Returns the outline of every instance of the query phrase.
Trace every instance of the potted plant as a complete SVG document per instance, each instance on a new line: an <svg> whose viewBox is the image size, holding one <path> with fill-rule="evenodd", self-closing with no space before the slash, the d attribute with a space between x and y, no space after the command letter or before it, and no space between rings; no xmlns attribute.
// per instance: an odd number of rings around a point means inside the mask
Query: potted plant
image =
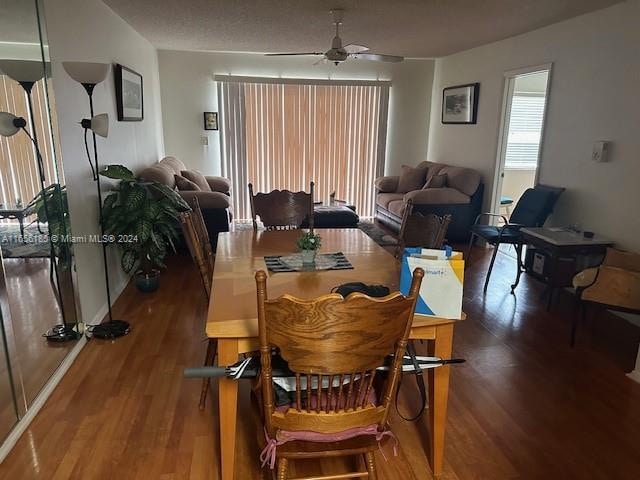
<svg viewBox="0 0 640 480"><path fill-rule="evenodd" d="M191 210L187 203L174 191L165 185L157 182L147 182L135 177L132 171L121 165L108 165L99 175L120 181L104 201L102 215L105 234L112 236L122 250L121 265L126 273L135 272L136 285L142 292L150 292L158 289L158 278L160 269L165 268L164 259L170 247L175 252L174 240L178 238L177 227L180 213Z"/></svg>
<svg viewBox="0 0 640 480"><path fill-rule="evenodd" d="M303 264L314 264L317 251L321 245L321 237L312 231L308 231L301 236L297 241L297 247L301 250L302 260Z"/></svg>

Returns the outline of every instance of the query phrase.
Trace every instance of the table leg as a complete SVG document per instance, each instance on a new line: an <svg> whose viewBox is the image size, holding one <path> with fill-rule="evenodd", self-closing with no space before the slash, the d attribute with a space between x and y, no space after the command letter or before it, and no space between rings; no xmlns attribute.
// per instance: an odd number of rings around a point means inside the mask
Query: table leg
<svg viewBox="0 0 640 480"><path fill-rule="evenodd" d="M24 230L24 221L23 217L19 216L17 218L19 222L20 234L21 234L22 242L25 243L26 243L25 239Z"/></svg>
<svg viewBox="0 0 640 480"><path fill-rule="evenodd" d="M429 414L431 427L430 432L430 461L434 476L438 476L442 473L443 467L444 442L450 371L450 366L444 366L428 370L429 386ZM437 325L435 338L430 347L430 354L445 359L451 359L453 338L453 324Z"/></svg>
<svg viewBox="0 0 640 480"><path fill-rule="evenodd" d="M220 432L221 468L221 480L233 480L234 476L237 411L238 383L234 380L223 377L219 379L219 410ZM218 359L219 365L230 365L237 362L238 356L238 343L237 339L218 339Z"/></svg>

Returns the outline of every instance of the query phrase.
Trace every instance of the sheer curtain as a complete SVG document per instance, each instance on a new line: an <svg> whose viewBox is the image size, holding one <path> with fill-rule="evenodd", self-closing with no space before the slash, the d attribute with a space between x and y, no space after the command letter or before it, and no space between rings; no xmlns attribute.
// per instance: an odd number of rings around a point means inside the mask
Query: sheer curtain
<svg viewBox="0 0 640 480"><path fill-rule="evenodd" d="M373 216L374 196L373 180L384 170L389 90L390 82L371 82L274 79L216 76L221 113L223 174L233 181L235 219L250 218L247 184L253 182L255 191L265 192L275 189L308 190L310 181L315 181L316 201L327 201L331 193L356 205L359 214L364 217Z"/></svg>

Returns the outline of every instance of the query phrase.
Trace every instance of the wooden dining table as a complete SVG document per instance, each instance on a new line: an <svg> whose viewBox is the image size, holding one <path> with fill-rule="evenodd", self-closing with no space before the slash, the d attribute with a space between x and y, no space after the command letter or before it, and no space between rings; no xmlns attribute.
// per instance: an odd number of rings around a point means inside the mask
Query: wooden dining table
<svg viewBox="0 0 640 480"><path fill-rule="evenodd" d="M218 239L211 295L206 326L207 337L218 340L218 365L230 365L237 362L240 354L259 350L255 271L267 270L264 257L271 255L288 255L297 251L295 243L301 232L292 230L257 231L220 232ZM354 267L354 269L274 273L268 272L267 289L268 297L273 298L286 293L305 299L314 298L327 293L334 287L344 283L357 281L388 286L392 291L399 289L400 264L393 256L360 230L354 228L316 230L322 237L321 253L342 252ZM450 370L449 365L428 370L429 422L429 460L435 476L442 473L445 428ZM222 480L234 479L235 466L238 381L222 377L219 381L219 405L221 468ZM463 313L460 319L449 319L420 315L414 316L410 339L427 340L429 354L443 358L451 358L454 325L465 318Z"/></svg>

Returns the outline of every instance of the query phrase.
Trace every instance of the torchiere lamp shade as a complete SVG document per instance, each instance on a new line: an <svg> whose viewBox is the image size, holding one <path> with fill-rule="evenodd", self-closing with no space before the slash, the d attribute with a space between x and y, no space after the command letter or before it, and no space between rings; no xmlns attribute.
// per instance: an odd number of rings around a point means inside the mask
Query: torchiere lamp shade
<svg viewBox="0 0 640 480"><path fill-rule="evenodd" d="M84 84L89 84L94 85L100 83L105 80L111 64L87 62L62 62L62 66L70 77L79 83Z"/></svg>
<svg viewBox="0 0 640 480"><path fill-rule="evenodd" d="M0 112L0 135L4 137L9 137L14 135L22 128L26 127L26 122L24 118L16 116L10 113L6 112Z"/></svg>
<svg viewBox="0 0 640 480"><path fill-rule="evenodd" d="M96 134L104 138L108 137L109 125L109 121L108 114L104 113L95 116L90 119L83 119L81 123L82 127L91 130Z"/></svg>
<svg viewBox="0 0 640 480"><path fill-rule="evenodd" d="M43 62L39 61L19 60L14 60L2 59L0 62L0 71L17 82L31 82L35 83L45 77L45 68Z"/></svg>

